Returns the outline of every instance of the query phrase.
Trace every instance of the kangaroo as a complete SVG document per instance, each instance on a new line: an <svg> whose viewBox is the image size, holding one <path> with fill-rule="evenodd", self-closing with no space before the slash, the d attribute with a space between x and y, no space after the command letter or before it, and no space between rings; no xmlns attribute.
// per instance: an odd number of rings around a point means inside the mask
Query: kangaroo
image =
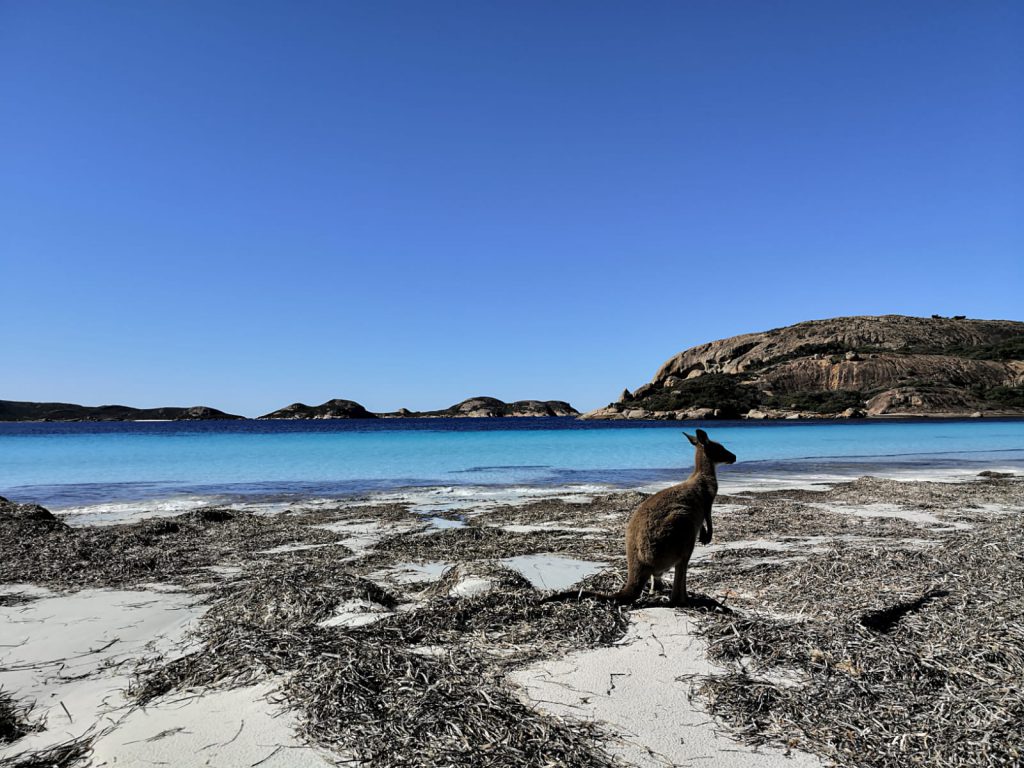
<svg viewBox="0 0 1024 768"><path fill-rule="evenodd" d="M549 601L575 596L612 600L621 603L630 603L638 598L648 580L653 578L655 589L661 585L661 575L674 565L675 571L670 604L677 607L690 604L686 584L687 567L698 536L702 544L710 543L713 533L711 511L717 492L716 464L734 464L736 456L719 443L711 441L703 430L697 429L696 437L683 433L695 448L695 468L687 480L653 495L640 504L630 517L625 536L628 571L626 582L618 592L610 594L573 590L558 593L545 599Z"/></svg>

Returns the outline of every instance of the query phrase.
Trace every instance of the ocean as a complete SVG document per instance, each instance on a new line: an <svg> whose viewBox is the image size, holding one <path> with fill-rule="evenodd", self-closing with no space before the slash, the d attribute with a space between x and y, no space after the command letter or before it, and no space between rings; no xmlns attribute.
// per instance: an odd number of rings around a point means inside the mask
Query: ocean
<svg viewBox="0 0 1024 768"><path fill-rule="evenodd" d="M56 423L0 423L0 495L70 513L123 508L172 512L204 504L284 504L373 493L446 496L527 494L565 488L655 487L684 479L692 467L693 449L681 434L698 426L682 422L596 422L562 418L408 419L352 421L240 421ZM700 425L737 455L739 462L720 471L722 492L809 483L868 475L914 478L972 475L983 469L1024 472L1024 420L843 421L839 422L711 422Z"/></svg>

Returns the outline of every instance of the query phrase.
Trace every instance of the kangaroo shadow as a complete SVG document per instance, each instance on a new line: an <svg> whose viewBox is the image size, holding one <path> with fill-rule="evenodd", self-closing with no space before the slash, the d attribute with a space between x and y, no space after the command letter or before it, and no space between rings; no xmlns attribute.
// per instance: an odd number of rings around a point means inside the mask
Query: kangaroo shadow
<svg viewBox="0 0 1024 768"><path fill-rule="evenodd" d="M719 601L708 595L690 592L688 605L679 606L683 609L709 613L732 614L733 610L723 602ZM643 596L631 605L635 608L659 608L670 607L668 595L670 588L663 590L646 591Z"/></svg>
<svg viewBox="0 0 1024 768"><path fill-rule="evenodd" d="M939 590L926 591L921 597L914 600L901 602L881 609L868 611L860 615L859 620L860 624L870 630L884 634L892 631L900 620L906 615L918 611L932 600L949 595L949 590Z"/></svg>

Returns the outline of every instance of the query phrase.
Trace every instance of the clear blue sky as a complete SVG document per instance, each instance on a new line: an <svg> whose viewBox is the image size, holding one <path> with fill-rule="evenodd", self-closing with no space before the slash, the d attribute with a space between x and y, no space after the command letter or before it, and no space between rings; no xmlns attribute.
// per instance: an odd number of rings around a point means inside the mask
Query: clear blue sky
<svg viewBox="0 0 1024 768"><path fill-rule="evenodd" d="M807 319L852 314L947 314L1022 319L1024 301L1024 5L1018 2L420 2L165 2L0 2L0 398L151 405L203 403L252 416L297 400L355 399L374 409L443 407L471 395L569 400L582 409L602 405L647 380L667 357L695 343Z"/></svg>

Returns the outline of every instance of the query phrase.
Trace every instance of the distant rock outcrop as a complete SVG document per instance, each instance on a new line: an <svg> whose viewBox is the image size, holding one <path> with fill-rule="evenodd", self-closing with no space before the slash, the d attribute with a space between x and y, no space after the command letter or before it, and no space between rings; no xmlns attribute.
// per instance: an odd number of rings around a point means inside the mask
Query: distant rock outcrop
<svg viewBox="0 0 1024 768"><path fill-rule="evenodd" d="M891 416L966 416L976 414L1024 414L1024 322L888 315L877 317L851 317L803 322L792 326L728 338L688 349L665 362L650 382L582 418L603 419L784 418Z"/></svg>
<svg viewBox="0 0 1024 768"><path fill-rule="evenodd" d="M376 419L377 415L368 411L360 404L351 400L333 399L317 406L309 406L302 403L295 403L257 418L261 419Z"/></svg>
<svg viewBox="0 0 1024 768"><path fill-rule="evenodd" d="M525 400L508 403L492 397L472 397L443 410L416 412L402 408L396 412L378 415L388 418L455 418L542 417L575 416L580 413L568 403L563 401L551 401Z"/></svg>
<svg viewBox="0 0 1024 768"><path fill-rule="evenodd" d="M130 421L153 420L192 420L241 419L245 417L226 413L206 406L180 407L167 407L142 409L119 405L87 406L65 403L43 403L0 400L0 421Z"/></svg>

